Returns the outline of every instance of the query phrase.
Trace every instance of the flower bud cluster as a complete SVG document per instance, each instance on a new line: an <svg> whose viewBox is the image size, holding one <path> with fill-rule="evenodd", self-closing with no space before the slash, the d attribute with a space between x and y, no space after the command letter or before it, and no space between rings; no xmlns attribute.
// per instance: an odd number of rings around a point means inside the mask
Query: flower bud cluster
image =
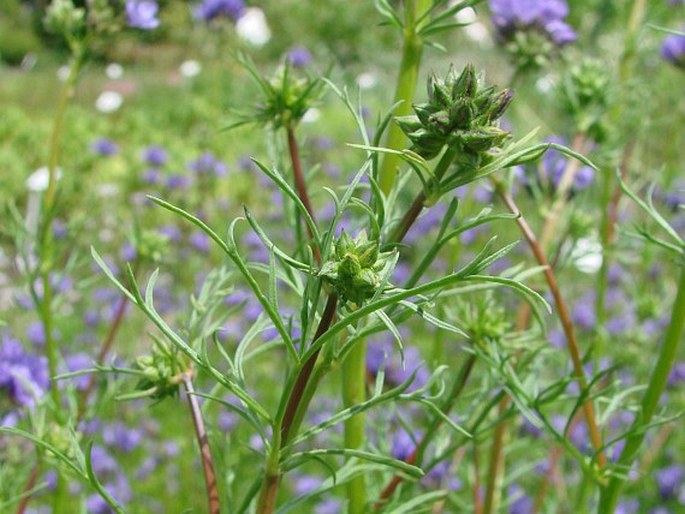
<svg viewBox="0 0 685 514"><path fill-rule="evenodd" d="M379 253L379 241L369 241L365 231L361 231L356 238L352 239L344 230L335 245L335 253L332 259L325 263L319 273L332 285L340 299L345 302L351 302L359 306L366 300L372 297L381 285L383 278L392 262L391 257L393 252Z"/></svg>
<svg viewBox="0 0 685 514"><path fill-rule="evenodd" d="M153 399L162 399L168 396L175 396L178 392L179 385L182 381L182 374L184 371L174 351L162 343L158 343L152 354L140 356L136 360L136 367L142 371L143 375L137 384L136 389L148 393L148 396Z"/></svg>
<svg viewBox="0 0 685 514"><path fill-rule="evenodd" d="M436 157L446 145L459 145L462 153L476 155L486 152L501 145L510 134L499 128L497 121L504 113L512 98L513 92L509 90L496 91L494 86L484 87L479 85L474 67L470 64L458 75L451 69L444 80L434 75L428 80L428 102L414 105L415 115L398 117L397 122L405 134L412 142L411 150L428 159Z"/></svg>

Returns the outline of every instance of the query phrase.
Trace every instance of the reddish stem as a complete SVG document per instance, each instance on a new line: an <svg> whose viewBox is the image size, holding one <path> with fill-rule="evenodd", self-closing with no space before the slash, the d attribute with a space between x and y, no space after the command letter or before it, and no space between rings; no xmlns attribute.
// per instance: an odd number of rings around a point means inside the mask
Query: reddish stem
<svg viewBox="0 0 685 514"><path fill-rule="evenodd" d="M499 182L494 181L497 193L511 212L518 215L517 222L539 265L544 267L544 275L554 299L565 336L567 341L576 379L582 391L586 390L586 383L578 344L567 305L562 295L553 270L548 261L543 250L531 228L521 213L511 195L505 191ZM583 403L583 409L588 427L590 438L597 455L598 465L603 468L606 464L606 458L601 448L603 447L602 438L597 424L593 402L589 399Z"/></svg>
<svg viewBox="0 0 685 514"><path fill-rule="evenodd" d="M207 492L210 514L221 514L219 494L218 492L216 475L211 451L199 404L197 400L192 382L191 372L183 373L183 382L192 416L197 439L199 444L202 464Z"/></svg>
<svg viewBox="0 0 685 514"><path fill-rule="evenodd" d="M299 151L293 127L288 126L287 131L288 144L293 170L296 188L300 199L304 205L312 220L316 223L314 212L308 193L306 183L302 169L301 160L299 155ZM321 264L321 256L318 244L314 243L312 246L314 256L318 264ZM305 224L310 238L313 242L314 236L308 224Z"/></svg>

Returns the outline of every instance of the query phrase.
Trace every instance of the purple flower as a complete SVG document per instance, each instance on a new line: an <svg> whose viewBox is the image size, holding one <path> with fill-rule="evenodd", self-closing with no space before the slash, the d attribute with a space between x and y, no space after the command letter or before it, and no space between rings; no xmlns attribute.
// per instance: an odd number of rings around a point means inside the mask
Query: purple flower
<svg viewBox="0 0 685 514"><path fill-rule="evenodd" d="M146 148L142 153L142 157L143 161L152 166L158 167L164 165L168 160L168 155L166 151L163 147L157 145L153 145Z"/></svg>
<svg viewBox="0 0 685 514"><path fill-rule="evenodd" d="M231 411L221 411L217 417L217 424L220 429L224 432L229 432L233 430L236 426L238 422L238 415Z"/></svg>
<svg viewBox="0 0 685 514"><path fill-rule="evenodd" d="M39 399L43 397L50 386L49 375L46 358L37 355L26 353L20 342L5 335L0 346L0 390L4 390L12 402L18 405L32 408Z"/></svg>
<svg viewBox="0 0 685 514"><path fill-rule="evenodd" d="M289 50L287 54L287 58L291 65L296 68L305 68L310 64L312 60L312 56L308 49L302 46L298 46Z"/></svg>
<svg viewBox="0 0 685 514"><path fill-rule="evenodd" d="M205 174L211 172L218 177L225 176L228 170L228 166L224 162L220 161L210 152L205 152L195 160L189 162L188 167L189 169L199 175Z"/></svg>
<svg viewBox="0 0 685 514"><path fill-rule="evenodd" d="M296 495L301 496L306 495L312 492L318 488L322 484L322 480L318 477L310 475L302 475L297 477L294 487L294 491Z"/></svg>
<svg viewBox="0 0 685 514"><path fill-rule="evenodd" d="M167 178L166 187L170 189L185 189L189 187L192 182L191 178L184 175L178 174L173 174Z"/></svg>
<svg viewBox="0 0 685 514"><path fill-rule="evenodd" d="M668 381L667 382L669 387L674 387L685 382L685 361L681 361L674 364L668 377Z"/></svg>
<svg viewBox="0 0 685 514"><path fill-rule="evenodd" d="M143 173L142 178L143 182L147 184L154 185L159 183L161 174L159 169L155 168L149 168Z"/></svg>
<svg viewBox="0 0 685 514"><path fill-rule="evenodd" d="M120 451L124 453L130 453L140 445L143 439L143 434L140 429L130 428L126 427L122 422L117 422L106 426L103 431L103 439L108 446L117 448Z"/></svg>
<svg viewBox="0 0 685 514"><path fill-rule="evenodd" d="M325 500L316 506L314 510L314 514L339 514L343 512L342 505L340 501L334 498L330 498Z"/></svg>
<svg viewBox="0 0 685 514"><path fill-rule="evenodd" d="M675 66L685 69L685 36L677 34L670 34L665 38L661 48L661 54L663 58Z"/></svg>
<svg viewBox="0 0 685 514"><path fill-rule="evenodd" d="M189 238L189 242L192 247L201 252L205 253L209 252L210 248L211 248L209 236L205 233L198 230L190 234Z"/></svg>
<svg viewBox="0 0 685 514"><path fill-rule="evenodd" d="M558 188L567 169L570 159L560 152L554 149L550 149L545 154L542 161L542 170L545 176L553 185L555 189ZM589 166L583 166L577 170L572 187L573 190L578 191L585 189L594 181L594 171ZM550 137L546 141L563 145L568 144L565 139L557 137Z"/></svg>
<svg viewBox="0 0 685 514"><path fill-rule="evenodd" d="M118 145L111 140L107 138L102 137L97 139L90 145L90 149L96 154L102 156L110 156L114 155L118 153L119 149Z"/></svg>
<svg viewBox="0 0 685 514"><path fill-rule="evenodd" d="M625 500L620 502L615 510L615 514L637 514L639 507L639 502L636 500Z"/></svg>
<svg viewBox="0 0 685 514"><path fill-rule="evenodd" d="M497 32L498 39L505 41L513 39L515 33L519 31L541 30L557 45L561 46L576 40L576 35L573 29L562 20L569 14L568 6L565 0L490 0L491 18Z"/></svg>
<svg viewBox="0 0 685 514"><path fill-rule="evenodd" d="M201 20L208 22L215 18L224 16L229 17L235 20L239 19L242 15L245 8L244 0L205 0L193 9L193 15L195 19Z"/></svg>
<svg viewBox="0 0 685 514"><path fill-rule="evenodd" d="M93 358L85 353L76 353L66 358L65 361L66 367L68 372L73 372L85 369L93 368ZM89 375L80 375L71 379L72 382L77 390L82 391L86 389L90 383L90 379Z"/></svg>
<svg viewBox="0 0 685 514"><path fill-rule="evenodd" d="M430 489L439 489L445 486L451 491L456 491L462 488L462 482L455 476L453 471L450 468L450 463L447 461L442 461L428 471L428 472L420 481Z"/></svg>
<svg viewBox="0 0 685 514"><path fill-rule="evenodd" d="M575 324L584 330L592 330L595 326L597 322L596 314L593 303L582 299L574 306L573 313L573 320Z"/></svg>
<svg viewBox="0 0 685 514"><path fill-rule="evenodd" d="M137 28L144 30L151 30L157 28L160 22L157 17L159 8L157 2L153 0L126 0L126 18L130 27Z"/></svg>
<svg viewBox="0 0 685 514"><path fill-rule="evenodd" d="M400 427L395 433L393 437L391 451L393 457L399 460L405 460L414 450L416 445L412 437L404 428Z"/></svg>
<svg viewBox="0 0 685 514"><path fill-rule="evenodd" d="M659 489L659 492L663 500L668 500L676 496L678 488L682 485L685 478L685 469L682 465L674 464L656 472L655 478Z"/></svg>
<svg viewBox="0 0 685 514"><path fill-rule="evenodd" d="M510 504L509 510L509 514L526 514L533 511L534 502L530 496L526 495L520 487L516 485L511 485L508 490L508 496L516 499Z"/></svg>

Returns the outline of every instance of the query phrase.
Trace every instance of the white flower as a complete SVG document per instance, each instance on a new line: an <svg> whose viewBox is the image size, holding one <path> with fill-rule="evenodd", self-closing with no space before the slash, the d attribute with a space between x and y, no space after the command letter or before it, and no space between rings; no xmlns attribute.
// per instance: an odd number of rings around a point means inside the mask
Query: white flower
<svg viewBox="0 0 685 514"><path fill-rule="evenodd" d="M43 192L48 188L49 182L49 170L47 166L44 166L39 168L30 175L26 182L27 189L32 192ZM58 181L62 174L61 168L57 167L56 170L55 179Z"/></svg>
<svg viewBox="0 0 685 514"><path fill-rule="evenodd" d="M470 6L459 11L454 15L458 23L468 24L463 27L463 30L467 37L473 41L480 44L481 47L487 47L492 46L487 27L483 23L479 22L475 10Z"/></svg>
<svg viewBox="0 0 685 514"><path fill-rule="evenodd" d="M548 75L540 77L536 82L535 85L536 90L544 94L550 93L554 85L554 80Z"/></svg>
<svg viewBox="0 0 685 514"><path fill-rule="evenodd" d="M66 81L69 75L70 71L70 67L67 65L63 65L58 68L57 73L57 77L59 81L64 82Z"/></svg>
<svg viewBox="0 0 685 514"><path fill-rule="evenodd" d="M195 60L186 60L179 66L179 71L183 77L190 78L197 76L201 72L202 68L201 64Z"/></svg>
<svg viewBox="0 0 685 514"><path fill-rule="evenodd" d="M602 245L594 238L582 238L577 240L571 252L571 258L576 268L583 273L593 274L599 271L601 267L603 259L602 250Z"/></svg>
<svg viewBox="0 0 685 514"><path fill-rule="evenodd" d="M105 91L100 94L96 101L95 105L97 110L104 113L110 113L115 111L119 109L123 102L123 97L119 93L112 91Z"/></svg>
<svg viewBox="0 0 685 514"><path fill-rule="evenodd" d="M302 122L305 123L312 123L316 121L320 118L321 114L318 108L311 108L306 111L306 112L302 118Z"/></svg>
<svg viewBox="0 0 685 514"><path fill-rule="evenodd" d="M236 27L236 31L239 37L248 43L254 46L262 46L270 40L271 36L271 32L267 24L264 12L259 7L251 7L246 9L242 17L237 22Z"/></svg>
<svg viewBox="0 0 685 514"><path fill-rule="evenodd" d="M356 81L358 86L363 90L367 90L375 87L377 83L377 79L375 75L370 72L364 72L357 76Z"/></svg>
<svg viewBox="0 0 685 514"><path fill-rule="evenodd" d="M105 72L108 78L113 79L111 80L116 80L122 77L124 72L123 68L120 64L116 63L111 63L105 68Z"/></svg>

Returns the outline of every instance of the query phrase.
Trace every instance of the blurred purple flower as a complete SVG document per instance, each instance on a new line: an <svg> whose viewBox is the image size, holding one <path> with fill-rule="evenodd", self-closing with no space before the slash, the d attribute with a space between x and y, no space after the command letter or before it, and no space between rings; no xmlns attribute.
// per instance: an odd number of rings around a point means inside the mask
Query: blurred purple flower
<svg viewBox="0 0 685 514"><path fill-rule="evenodd" d="M140 429L128 427L121 422L115 422L104 427L103 432L103 440L108 446L113 447L124 453L129 453L141 445L143 438L143 433Z"/></svg>
<svg viewBox="0 0 685 514"><path fill-rule="evenodd" d="M398 460L405 460L412 453L416 446L413 438L403 427L399 427L395 432L392 440L391 455Z"/></svg>
<svg viewBox="0 0 685 514"><path fill-rule="evenodd" d="M65 359L65 363L67 372L73 372L85 369L93 368L93 358L86 353L80 352L69 356ZM90 375L80 375L70 379L76 389L82 391L88 387L90 380Z"/></svg>
<svg viewBox="0 0 685 514"><path fill-rule="evenodd" d="M572 27L563 21L569 13L568 4L563 0L489 0L492 22L497 32L498 39L505 41L512 39L517 31L536 29L543 30L555 44L561 46L576 40L576 34Z"/></svg>
<svg viewBox="0 0 685 514"><path fill-rule="evenodd" d="M322 483L321 478L315 476L309 475L300 475L295 478L294 491L296 495L301 496L307 495L317 489Z"/></svg>
<svg viewBox="0 0 685 514"><path fill-rule="evenodd" d="M421 483L428 487L430 489L439 489L445 487L451 491L456 491L461 489L462 485L461 481L456 477L454 473L450 468L450 463L447 461L442 461L429 470L427 474L421 479Z"/></svg>
<svg viewBox="0 0 685 514"><path fill-rule="evenodd" d="M558 188L567 169L569 161L569 158L557 150L553 149L549 149L544 155L542 162L542 170L548 180L550 180L555 189ZM572 190L579 191L585 189L592 184L594 177L594 171L589 166L582 166L577 171L572 186ZM568 143L565 139L557 137L551 137L546 140L549 142L565 145Z"/></svg>
<svg viewBox="0 0 685 514"><path fill-rule="evenodd" d="M624 500L619 503L615 510L615 514L637 514L639 509L639 502L636 500Z"/></svg>
<svg viewBox="0 0 685 514"><path fill-rule="evenodd" d="M316 506L314 510L314 514L340 514L344 511L340 501L334 498L330 498L323 501Z"/></svg>
<svg viewBox="0 0 685 514"><path fill-rule="evenodd" d="M586 300L581 300L575 304L573 311L573 322L579 327L584 330L590 330L594 329L597 322L596 312L593 303Z"/></svg>
<svg viewBox="0 0 685 514"><path fill-rule="evenodd" d="M168 159L168 155L166 151L163 147L156 145L152 145L143 150L142 155L142 160L148 164L155 167L162 166L167 163Z"/></svg>
<svg viewBox="0 0 685 514"><path fill-rule="evenodd" d="M189 242L192 247L201 252L205 253L209 252L211 246L209 236L203 231L198 230L193 232L189 235Z"/></svg>
<svg viewBox="0 0 685 514"><path fill-rule="evenodd" d="M160 183L161 173L159 169L155 168L149 168L143 172L142 177L142 181L147 184L155 185Z"/></svg>
<svg viewBox="0 0 685 514"><path fill-rule="evenodd" d="M158 228L158 232L165 237L171 242L175 243L180 242L182 238L182 234L180 229L176 225L168 224L162 226Z"/></svg>
<svg viewBox="0 0 685 514"><path fill-rule="evenodd" d="M225 16L237 20L241 17L245 8L244 0L203 0L201 4L197 5L193 10L193 15L195 19L201 20L208 22L218 17Z"/></svg>
<svg viewBox="0 0 685 514"><path fill-rule="evenodd" d="M173 174L168 177L166 183L166 187L170 189L185 189L189 187L192 183L191 178L184 175L178 174Z"/></svg>
<svg viewBox="0 0 685 514"><path fill-rule="evenodd" d="M509 510L509 514L527 514L533 511L534 503L532 498L523 492L523 490L518 486L514 484L508 488L508 496L515 499L510 505Z"/></svg>
<svg viewBox="0 0 685 514"><path fill-rule="evenodd" d="M666 60L677 67L685 69L685 36L678 34L670 34L665 38L661 48L661 55Z"/></svg>
<svg viewBox="0 0 685 514"><path fill-rule="evenodd" d="M217 424L220 429L224 432L229 432L233 430L237 425L238 421L238 415L231 411L221 411L217 417Z"/></svg>
<svg viewBox="0 0 685 514"><path fill-rule="evenodd" d="M90 148L95 154L102 156L110 156L114 155L118 153L119 149L118 145L110 139L102 137L97 139L91 143Z"/></svg>
<svg viewBox="0 0 685 514"><path fill-rule="evenodd" d="M159 7L156 1L152 0L126 0L126 18L130 27L137 28L144 30L152 30L159 26L159 19L157 18Z"/></svg>
<svg viewBox="0 0 685 514"><path fill-rule="evenodd" d="M219 177L225 176L228 171L228 166L223 162L219 160L210 152L205 152L198 158L188 163L188 169L199 175L206 174L210 172Z"/></svg>
<svg viewBox="0 0 685 514"><path fill-rule="evenodd" d="M287 54L287 58L289 62L293 67L298 68L305 68L310 64L312 60L312 56L309 50L302 46L298 46L290 49Z"/></svg>
<svg viewBox="0 0 685 514"><path fill-rule="evenodd" d="M39 399L43 397L50 386L50 382L46 357L26 353L20 342L4 334L0 348L0 390L4 390L12 402L18 405L32 408Z"/></svg>
<svg viewBox="0 0 685 514"><path fill-rule="evenodd" d="M685 383L685 361L681 361L674 364L669 374L667 383L669 387L674 387L680 384Z"/></svg>
<svg viewBox="0 0 685 514"><path fill-rule="evenodd" d="M680 486L682 486L685 478L685 467L678 464L673 464L656 472L655 477L659 490L660 495L663 500L668 500L675 497Z"/></svg>

